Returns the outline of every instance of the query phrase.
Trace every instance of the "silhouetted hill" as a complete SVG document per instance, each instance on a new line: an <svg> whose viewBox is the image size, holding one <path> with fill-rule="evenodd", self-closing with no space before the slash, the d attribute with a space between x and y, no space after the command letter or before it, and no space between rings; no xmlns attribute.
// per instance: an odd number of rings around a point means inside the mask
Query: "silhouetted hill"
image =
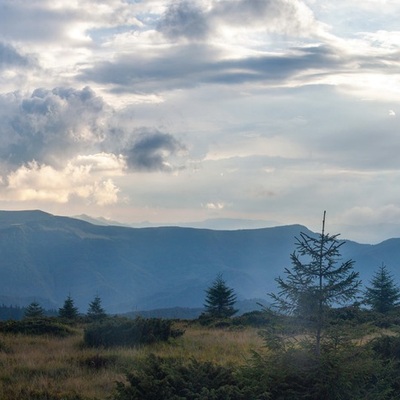
<svg viewBox="0 0 400 400"><path fill-rule="evenodd" d="M89 302L98 294L108 312L124 312L177 307L192 308L202 307L205 290L220 271L229 286L234 288L240 299L267 298L267 293L275 289L274 280L290 263L289 255L294 249L295 237L302 231L311 234L304 226L296 225L248 230L224 231L171 227L149 228L134 228L94 225L78 219L54 216L40 211L1 211L0 216L0 296L3 303L25 305L27 299L43 299L48 307L59 308L70 293L82 313L86 312ZM396 277L400 258L400 239L391 239L377 245L364 245L349 241L341 248L344 259L353 258L356 262L356 267L365 283L383 261Z"/></svg>

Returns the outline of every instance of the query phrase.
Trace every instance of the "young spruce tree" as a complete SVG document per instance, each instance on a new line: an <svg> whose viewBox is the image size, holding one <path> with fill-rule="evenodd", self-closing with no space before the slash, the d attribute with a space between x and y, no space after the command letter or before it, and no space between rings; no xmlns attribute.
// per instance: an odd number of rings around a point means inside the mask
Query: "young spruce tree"
<svg viewBox="0 0 400 400"><path fill-rule="evenodd" d="M206 314L214 318L227 318L232 316L238 311L233 307L236 302L236 296L233 289L228 287L222 277L222 274L218 274L215 280L212 285L206 291L206 295L205 302L204 306L206 311Z"/></svg>
<svg viewBox="0 0 400 400"><path fill-rule="evenodd" d="M366 304L371 306L372 310L382 313L386 313L395 308L399 304L400 296L400 288L396 284L393 277L389 272L384 264L382 264L372 278L370 282L371 286L366 288L364 301Z"/></svg>
<svg viewBox="0 0 400 400"><path fill-rule="evenodd" d="M277 308L282 312L299 317L299 320L313 333L315 354L319 357L321 350L321 339L326 326L327 312L332 305L344 305L349 301L354 300L361 282L358 278L359 274L353 271L353 261L349 260L337 265L340 259L340 247L345 243L337 240L338 235L330 235L325 233L325 221L326 211L323 215L322 232L316 238L304 233L300 233L300 238L296 238L296 249L291 255L292 269L285 268L285 278L279 277L276 280L279 290L278 294L271 294Z"/></svg>
<svg viewBox="0 0 400 400"><path fill-rule="evenodd" d="M59 308L59 312L58 313L59 317L65 319L70 320L74 320L78 317L79 313L77 307L75 307L74 302L70 295L68 295L68 296L64 303L63 307Z"/></svg>
<svg viewBox="0 0 400 400"><path fill-rule="evenodd" d="M40 318L44 316L44 309L40 306L38 302L34 301L28 305L25 310L24 314L24 318Z"/></svg>
<svg viewBox="0 0 400 400"><path fill-rule="evenodd" d="M97 294L94 299L89 305L87 316L90 320L95 321L97 321L105 318L107 315L105 311L101 305L101 300L100 298Z"/></svg>

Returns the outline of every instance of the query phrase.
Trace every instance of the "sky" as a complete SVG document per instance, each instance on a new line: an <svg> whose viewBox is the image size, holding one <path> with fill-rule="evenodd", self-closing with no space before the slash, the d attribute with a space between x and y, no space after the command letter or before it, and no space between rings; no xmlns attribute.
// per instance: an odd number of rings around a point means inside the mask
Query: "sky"
<svg viewBox="0 0 400 400"><path fill-rule="evenodd" d="M40 209L53 214L72 216L82 214L128 223L143 222L175 224L218 218L262 220L268 225L301 224L320 232L323 210L327 211L327 231L341 234L342 238L371 243L400 235L400 106L400 2L396 0L203 0L178 1L160 0L0 0L0 210Z"/></svg>

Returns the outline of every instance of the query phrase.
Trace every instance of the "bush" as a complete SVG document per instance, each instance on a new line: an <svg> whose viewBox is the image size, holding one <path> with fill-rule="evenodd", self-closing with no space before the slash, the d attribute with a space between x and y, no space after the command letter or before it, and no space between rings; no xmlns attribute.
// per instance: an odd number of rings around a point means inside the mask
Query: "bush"
<svg viewBox="0 0 400 400"><path fill-rule="evenodd" d="M380 357L387 360L391 359L395 360L400 361L400 336L395 336L381 335L383 336L373 339L370 344L374 352Z"/></svg>
<svg viewBox="0 0 400 400"><path fill-rule="evenodd" d="M127 375L128 385L121 382L117 383L116 394L113 400L183 400L187 399L206 400L221 400L225 399L236 400L244 400L252 397L247 396L244 389L236 378L233 370L229 368L215 365L209 362L200 362L193 360L187 362L177 359L165 359L151 355L137 365L134 372Z"/></svg>
<svg viewBox="0 0 400 400"><path fill-rule="evenodd" d="M395 371L391 364L382 362L367 346L348 344L332 350L323 349L322 353L318 358L312 350L300 345L278 350L270 350L264 355L256 353L248 366L243 369L243 379L256 395L249 398L277 400L295 400L299 399L316 400L368 399L379 400L397 399L398 392L395 381Z"/></svg>
<svg viewBox="0 0 400 400"><path fill-rule="evenodd" d="M129 346L136 346L142 344L149 344L160 341L167 341L170 337L174 338L182 335L183 331L172 329L172 321L154 318L148 319L138 317L133 320L122 318L111 318L91 324L84 332L84 342L87 346L94 347Z"/></svg>
<svg viewBox="0 0 400 400"><path fill-rule="evenodd" d="M232 321L234 325L238 325L255 327L257 328L264 327L272 323L276 318L270 313L263 311L252 311L243 314L237 317L234 317Z"/></svg>
<svg viewBox="0 0 400 400"><path fill-rule="evenodd" d="M30 335L51 335L55 336L64 337L68 336L74 333L69 327L57 321L56 319L43 317L44 318L28 318L18 321L12 321L0 322L0 332L7 333L17 334L18 333Z"/></svg>

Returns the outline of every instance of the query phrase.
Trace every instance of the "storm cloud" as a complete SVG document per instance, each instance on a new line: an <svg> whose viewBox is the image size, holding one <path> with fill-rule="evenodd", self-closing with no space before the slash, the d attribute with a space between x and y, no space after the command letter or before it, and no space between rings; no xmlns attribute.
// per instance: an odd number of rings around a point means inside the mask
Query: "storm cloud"
<svg viewBox="0 0 400 400"><path fill-rule="evenodd" d="M134 170L145 171L171 171L174 167L168 162L168 158L175 155L181 151L185 151L185 146L172 136L172 135L155 131L153 132L145 132L140 135L131 148L126 151L126 154L128 166Z"/></svg>

